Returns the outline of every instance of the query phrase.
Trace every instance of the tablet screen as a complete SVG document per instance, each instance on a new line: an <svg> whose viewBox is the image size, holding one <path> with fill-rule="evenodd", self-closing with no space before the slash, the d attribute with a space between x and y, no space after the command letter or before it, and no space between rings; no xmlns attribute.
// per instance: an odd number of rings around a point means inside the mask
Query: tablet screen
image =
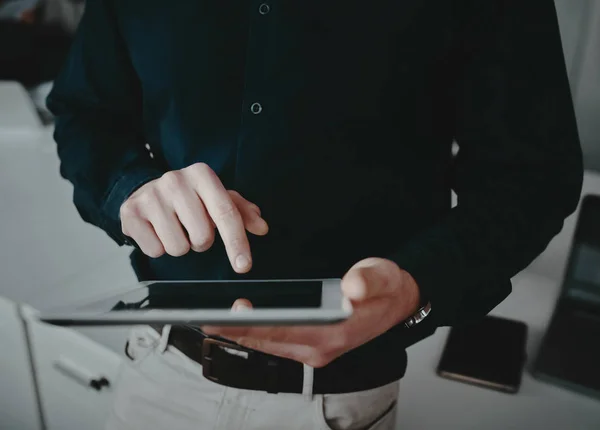
<svg viewBox="0 0 600 430"><path fill-rule="evenodd" d="M229 310L237 299L243 298L249 300L252 304L254 309L288 309L292 308L301 309L320 308L322 304L323 281L319 280L309 281L240 281L236 282L216 281L174 282L165 281L145 283L144 286L113 295L99 300L92 300L86 303L69 307L72 311L96 312L100 313L112 311L126 310L171 309L192 310L196 309Z"/></svg>
<svg viewBox="0 0 600 430"><path fill-rule="evenodd" d="M322 300L322 281L282 281L278 282L248 281L238 283L207 281L209 282L185 282L181 283L173 282L152 283L146 287L148 299L143 302L143 308L176 309L208 309L223 310L230 309L235 301L241 298L249 300L252 304L254 309L320 308ZM119 300L125 304L132 303L133 298L126 295Z"/></svg>

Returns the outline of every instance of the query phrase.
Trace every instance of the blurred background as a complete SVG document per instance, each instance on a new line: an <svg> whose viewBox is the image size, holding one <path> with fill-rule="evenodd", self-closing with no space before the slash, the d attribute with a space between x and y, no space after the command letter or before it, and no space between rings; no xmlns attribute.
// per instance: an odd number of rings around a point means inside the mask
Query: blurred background
<svg viewBox="0 0 600 430"><path fill-rule="evenodd" d="M83 223L72 204L72 186L59 177L59 166L52 137L52 116L45 110L44 101L67 53L73 36L85 7L85 0L0 0L0 299L36 307L58 305L136 281L128 261L128 249L118 247L100 230ZM434 373L448 331L442 329L435 336L409 349L409 371L403 383L399 415L402 428L419 429L449 428L548 429L600 429L600 401L538 382L526 373L521 393L512 397L441 380ZM79 329L72 333L50 331L44 327L36 327L29 336L37 349L38 380L32 383L43 392L41 398L12 384L30 377L16 370L13 363L31 358L28 352L14 345L0 355L0 430L34 429L39 422L18 412L23 402L32 401L45 411L47 429L96 429L92 416L99 417L104 413L101 396L71 387L48 367L54 356L67 350L76 355L84 348L82 362L95 364L110 374L116 374L127 329ZM600 195L600 0L555 0L560 22L565 56L585 159L586 175L583 193ZM499 315L525 321L529 329L527 351L532 359L536 354L549 323L560 288L577 218L575 214L568 219L562 232L524 274L516 278L513 295L493 312ZM0 302L0 342L11 345L12 322L1 318L10 314L12 308ZM58 394L57 387L63 387L72 394Z"/></svg>

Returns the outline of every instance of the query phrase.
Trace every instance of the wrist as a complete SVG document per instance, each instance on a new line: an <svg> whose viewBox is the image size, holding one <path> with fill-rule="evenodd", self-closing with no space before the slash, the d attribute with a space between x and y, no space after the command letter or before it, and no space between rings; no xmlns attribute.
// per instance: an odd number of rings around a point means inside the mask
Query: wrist
<svg viewBox="0 0 600 430"><path fill-rule="evenodd" d="M402 282L403 287L402 289L403 293L402 294L403 300L406 305L406 315L409 316L415 314L423 305L422 303L423 299L420 294L420 290L417 283L413 277L406 270L401 270L403 279Z"/></svg>
<svg viewBox="0 0 600 430"><path fill-rule="evenodd" d="M396 324L401 324L416 313L422 307L420 306L421 298L420 290L416 281L409 272L403 269L394 262L393 265L396 271L395 278L396 276L397 293L396 298L397 308Z"/></svg>

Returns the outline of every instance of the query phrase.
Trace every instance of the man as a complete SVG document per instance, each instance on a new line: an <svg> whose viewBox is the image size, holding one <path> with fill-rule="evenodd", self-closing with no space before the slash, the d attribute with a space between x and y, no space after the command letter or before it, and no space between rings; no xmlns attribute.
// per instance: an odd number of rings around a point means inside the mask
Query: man
<svg viewBox="0 0 600 430"><path fill-rule="evenodd" d="M135 244L132 260L140 280L343 277L343 291L355 304L355 315L346 323L329 327L187 329L158 327L129 348L145 378L125 377L113 423L180 428L393 428L398 384L406 365L405 348L444 325L455 325L484 316L510 293L510 279L540 253L578 203L582 177L581 156L553 0L515 1L388 0L366 3L355 0L243 1L90 0L66 65L47 102L57 119L56 132L62 175L75 185L74 199L83 219L104 229L118 244ZM229 339L233 349L215 352L209 372L219 383L206 380L200 365L205 334ZM451 209L451 188L458 194L458 207ZM460 146L456 157L451 156L453 140ZM418 324L404 324L416 315Z"/></svg>

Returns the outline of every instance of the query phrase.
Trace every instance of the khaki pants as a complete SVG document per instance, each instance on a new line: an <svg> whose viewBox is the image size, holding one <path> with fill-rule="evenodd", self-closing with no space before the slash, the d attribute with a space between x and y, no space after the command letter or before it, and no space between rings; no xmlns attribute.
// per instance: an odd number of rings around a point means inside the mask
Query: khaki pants
<svg viewBox="0 0 600 430"><path fill-rule="evenodd" d="M202 377L202 367L171 346L167 346L165 339L149 328L138 328L131 334L129 352L135 361L123 365L120 378L117 382L114 404L106 426L107 430L262 430L390 430L395 429L399 383L395 382L380 388L356 393L329 395L313 395L309 386L303 394L270 394L263 392L235 389L216 384ZM312 380L312 369L306 368L305 383Z"/></svg>

